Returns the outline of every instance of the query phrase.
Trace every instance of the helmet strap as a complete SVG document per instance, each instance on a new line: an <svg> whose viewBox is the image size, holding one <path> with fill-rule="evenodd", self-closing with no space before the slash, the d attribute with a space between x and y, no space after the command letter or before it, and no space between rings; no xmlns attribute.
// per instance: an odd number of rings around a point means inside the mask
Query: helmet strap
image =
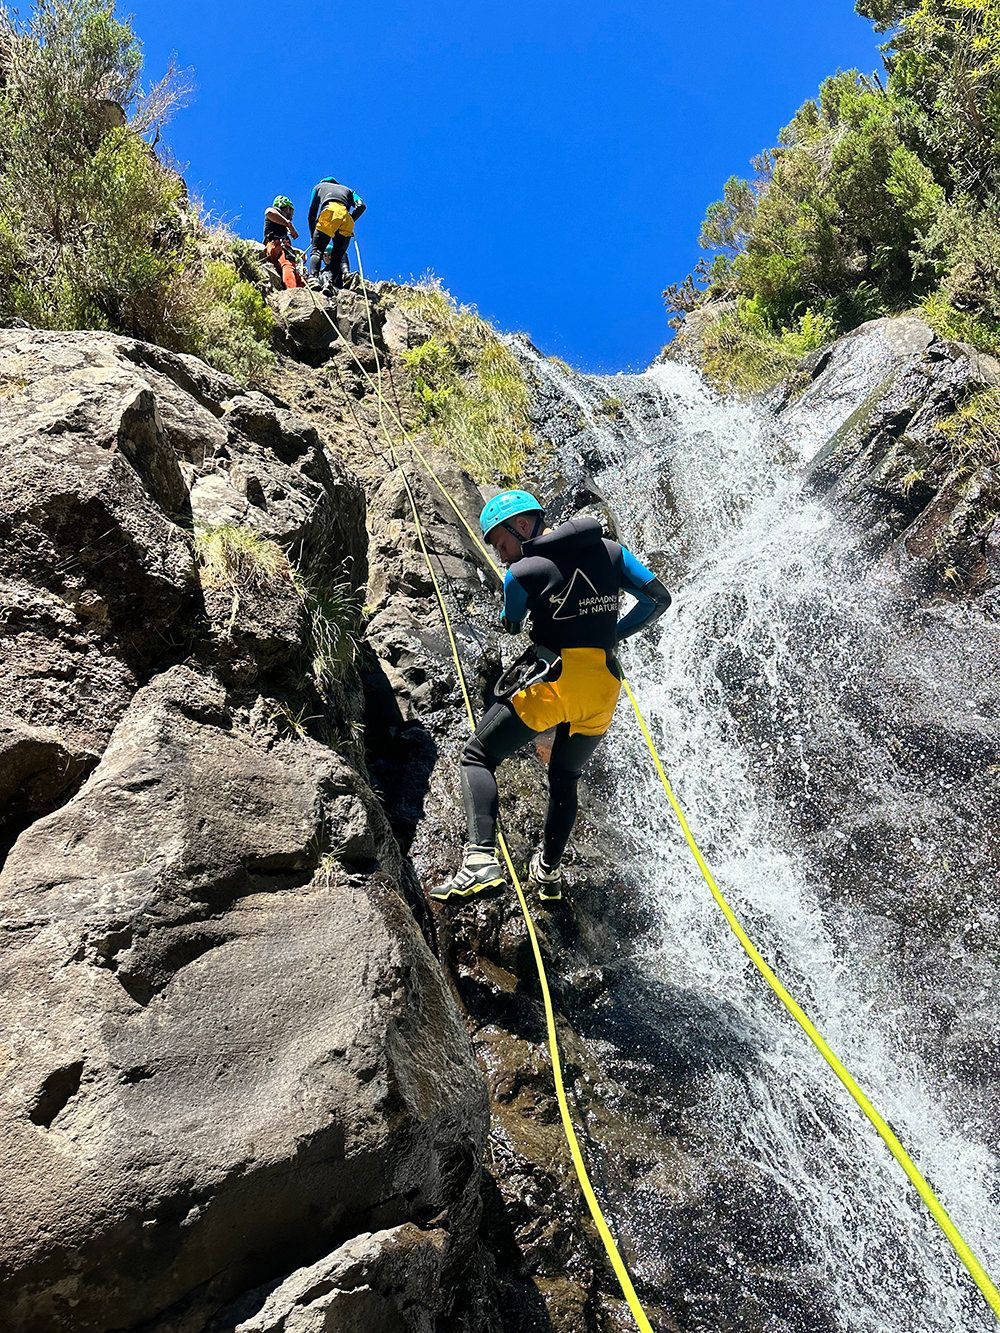
<svg viewBox="0 0 1000 1333"><path fill-rule="evenodd" d="M544 524L544 513L538 510L534 520L531 532L528 536L524 535L513 526L511 521L502 521L498 526L502 527L520 543L532 540L537 537Z"/></svg>

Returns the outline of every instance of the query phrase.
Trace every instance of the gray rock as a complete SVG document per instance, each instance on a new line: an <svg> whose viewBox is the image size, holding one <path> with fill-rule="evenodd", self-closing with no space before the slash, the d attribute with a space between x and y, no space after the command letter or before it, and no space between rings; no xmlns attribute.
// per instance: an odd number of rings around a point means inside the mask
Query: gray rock
<svg viewBox="0 0 1000 1333"><path fill-rule="evenodd" d="M467 1273L478 1217L478 1170L486 1124L483 1084L443 978L400 894L411 884L350 728L361 710L352 673L327 697L308 677L302 596L288 574L234 586L195 565L191 529L237 524L279 543L315 586L367 577L363 498L358 484L287 407L187 358L110 334L0 331L0 416L9 488L0 505L0 579L7 611L0 632L6 708L1 730L0 976L9 1021L0 1109L0 1308L10 1333L150 1325L164 1333L199 1333L234 1296L333 1251L346 1236L439 1219L434 1264L449 1274ZM435 1321L454 1299L454 1282L436 1286ZM316 738L347 737L343 751Z"/></svg>
<svg viewBox="0 0 1000 1333"><path fill-rule="evenodd" d="M440 1230L423 1231L409 1223L396 1228L356 1237L319 1262L294 1274L272 1292L259 1312L238 1322L234 1333L374 1333L435 1333L444 1255L448 1240Z"/></svg>
<svg viewBox="0 0 1000 1333"><path fill-rule="evenodd" d="M386 350L382 337L383 314L373 291L371 306L372 329L368 327L369 311L361 292L346 288L335 289L323 295L307 288L273 294L268 299L292 348L308 357L321 358L332 350L336 351L343 346L372 348L372 332L378 349L383 356Z"/></svg>
<svg viewBox="0 0 1000 1333"><path fill-rule="evenodd" d="M364 506L358 485L325 452L315 431L261 394L245 394L235 382L191 358L109 334L51 333L14 329L0 332L0 419L5 431L1 448L7 482L0 504L0 580L5 581L7 616L0 632L0 657L9 709L27 725L53 728L67 754L99 753L139 682L191 639L201 597L191 543L191 527L237 523L277 540L315 581L365 580ZM288 625L301 609L288 603L281 618Z"/></svg>
<svg viewBox="0 0 1000 1333"><path fill-rule="evenodd" d="M8 828L19 829L53 807L64 792L70 791L96 760L96 755L67 748L65 738L50 728L29 726L19 719L0 717L0 838Z"/></svg>
<svg viewBox="0 0 1000 1333"><path fill-rule="evenodd" d="M478 1163L486 1122L483 1087L444 983L407 908L381 878L359 878L351 869L378 861L391 875L397 855L378 805L361 780L327 746L248 731L217 683L177 667L137 694L94 773L74 799L20 836L0 877L3 948L0 959L8 1024L0 1138L3 1238L0 1242L0 1304L9 1330L123 1328L183 1307L185 1320L164 1327L203 1327L209 1313L289 1252L310 1252L341 1235L447 1213L459 1237L470 1234L478 1201Z"/></svg>
<svg viewBox="0 0 1000 1333"><path fill-rule="evenodd" d="M0 432L5 483L0 500L0 575L30 581L62 595L85 584L126 660L140 668L152 660L195 596L196 580L190 537L184 530L187 493L176 458L158 421L155 396L129 368L101 357L71 357L80 344L43 344L37 353L21 331L0 332L0 363L7 379L24 379L18 390L0 397Z"/></svg>
<svg viewBox="0 0 1000 1333"><path fill-rule="evenodd" d="M812 485L865 532L867 550L895 570L904 588L920 596L985 592L1000 580L993 523L1000 498L1000 480L994 467L972 470L956 457L939 426L973 394L1000 384L1000 362L963 344L942 340L915 315L873 320L828 347L813 364L811 383L801 395L779 406L781 434L810 457L809 474Z"/></svg>

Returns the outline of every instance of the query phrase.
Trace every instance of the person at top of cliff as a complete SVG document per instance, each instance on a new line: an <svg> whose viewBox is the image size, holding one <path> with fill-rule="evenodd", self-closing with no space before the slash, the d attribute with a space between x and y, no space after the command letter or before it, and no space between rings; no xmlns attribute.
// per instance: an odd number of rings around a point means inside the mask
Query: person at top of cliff
<svg viewBox="0 0 1000 1333"><path fill-rule="evenodd" d="M354 191L331 176L322 180L315 186L309 210L308 223L312 242L309 261L310 285L319 285L325 260L329 281L334 286L342 286L344 265L349 242L354 233L354 225L366 209L365 203Z"/></svg>
<svg viewBox="0 0 1000 1333"><path fill-rule="evenodd" d="M507 567L501 625L509 633L519 633L528 620L531 648L503 677L495 690L498 700L484 715L461 756L461 784L469 837L463 860L453 875L430 893L436 902L468 897L506 884L496 851L498 792L494 771L501 762L545 731L556 728L548 768L549 798L541 843L531 858L527 876L544 901L562 898L561 862L577 815L577 781L611 723L622 684L614 650L623 639L650 625L671 605L670 594L658 578L624 546L606 537L598 521L580 516L551 529L545 526L542 504L528 492L512 490L499 493L482 508L481 531ZM620 594L625 591L636 600L625 616L619 616Z"/></svg>
<svg viewBox="0 0 1000 1333"><path fill-rule="evenodd" d="M294 206L289 198L280 194L265 212L263 241L267 257L278 270L286 289L304 288L304 281L299 271L296 259L291 246L291 240L297 239L299 234L293 224Z"/></svg>

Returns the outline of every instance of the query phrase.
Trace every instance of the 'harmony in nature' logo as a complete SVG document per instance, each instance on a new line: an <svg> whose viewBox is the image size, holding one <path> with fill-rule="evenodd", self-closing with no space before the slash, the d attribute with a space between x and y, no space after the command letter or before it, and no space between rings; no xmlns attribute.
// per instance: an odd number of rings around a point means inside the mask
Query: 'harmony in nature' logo
<svg viewBox="0 0 1000 1333"><path fill-rule="evenodd" d="M599 594L591 580L577 567L564 589L552 599L556 609L552 616L552 620L565 620L593 614L600 614L608 612L617 612L618 598L613 594Z"/></svg>

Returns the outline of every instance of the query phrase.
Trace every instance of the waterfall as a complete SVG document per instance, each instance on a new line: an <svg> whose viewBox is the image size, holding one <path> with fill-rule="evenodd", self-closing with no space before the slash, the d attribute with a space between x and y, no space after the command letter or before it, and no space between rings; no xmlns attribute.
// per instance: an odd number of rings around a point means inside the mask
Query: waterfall
<svg viewBox="0 0 1000 1333"><path fill-rule="evenodd" d="M833 427L820 421L783 434L765 408L718 398L691 368L665 363L640 374L583 377L511 340L538 387L540 430L554 442L556 466L569 474L583 457L628 546L655 561L677 598L652 638L632 640L622 658L680 800L718 881L755 942L892 1125L993 1279L1000 1273L1000 1169L986 1114L941 1051L940 1029L961 1014L964 1030L992 1032L1000 1020L993 970L965 949L959 927L908 931L863 898L866 881L890 896L903 848L918 867L912 881L932 905L968 894L971 916L996 910L988 884L960 883L965 843L976 831L948 799L954 780L929 748L903 765L892 726L894 699L921 696L933 675L897 593L859 554L859 536L804 485L803 463ZM723 1071L701 1083L698 1113L719 1140L796 1202L796 1226L813 1258L813 1277L843 1333L969 1332L995 1327L988 1308L882 1142L753 968L710 897L663 796L629 709L621 707L605 749L634 882L656 898L658 927L642 946L649 973L735 1010L757 1057L741 1078ZM971 610L951 609L941 615L958 651L984 629ZM774 1307L762 1327L785 1330L781 1309ZM691 1327L713 1329L710 1312ZM945 709L949 686L935 678Z"/></svg>

